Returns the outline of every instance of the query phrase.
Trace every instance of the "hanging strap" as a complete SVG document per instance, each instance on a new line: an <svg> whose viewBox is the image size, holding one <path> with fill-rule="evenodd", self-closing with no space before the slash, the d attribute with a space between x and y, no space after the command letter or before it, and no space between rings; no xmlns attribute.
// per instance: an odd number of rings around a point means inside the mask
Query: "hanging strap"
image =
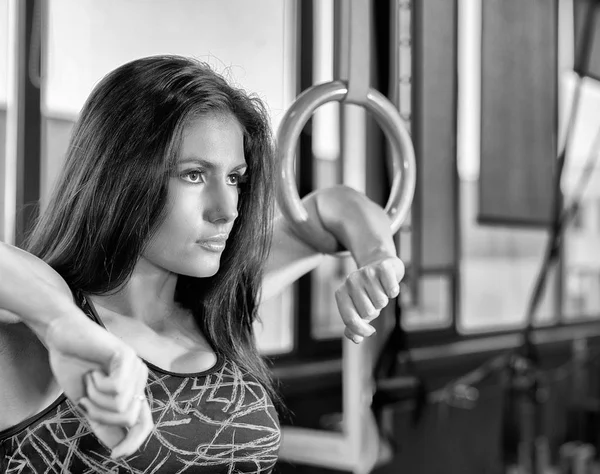
<svg viewBox="0 0 600 474"><path fill-rule="evenodd" d="M395 321L394 326L384 344L374 367L374 376L376 389L373 398L372 409L381 428L381 415L384 408L402 402L414 402L413 417L413 422L417 422L422 415L427 401L427 394L424 382L417 374L407 343L407 335L401 325L402 313L402 307L398 305L395 314Z"/></svg>

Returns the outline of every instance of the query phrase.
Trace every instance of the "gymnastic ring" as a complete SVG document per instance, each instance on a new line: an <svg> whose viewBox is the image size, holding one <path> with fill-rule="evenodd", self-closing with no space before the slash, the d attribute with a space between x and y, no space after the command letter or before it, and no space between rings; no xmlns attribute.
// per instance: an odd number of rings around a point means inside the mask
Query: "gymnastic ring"
<svg viewBox="0 0 600 474"><path fill-rule="evenodd" d="M311 222L299 196L295 180L295 161L296 143L305 124L319 106L332 101L343 102L349 90L346 83L338 80L316 85L305 90L288 109L282 120L277 135L278 154L280 159L280 181L277 194L277 200L281 211L295 232L307 243L316 249L321 250L322 244L314 238L317 234L315 224ZM355 101L351 102L366 108L373 115L392 145L393 151L393 179L390 195L384 209L390 218L392 233L396 233L408 215L414 195L416 180L416 169L414 149L409 135L395 106L383 94L370 87L364 101Z"/></svg>

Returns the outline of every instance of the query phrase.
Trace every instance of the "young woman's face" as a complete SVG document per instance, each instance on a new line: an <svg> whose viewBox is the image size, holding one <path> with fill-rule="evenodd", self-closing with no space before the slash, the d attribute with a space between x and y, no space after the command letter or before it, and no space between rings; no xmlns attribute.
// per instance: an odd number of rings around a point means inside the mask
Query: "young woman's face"
<svg viewBox="0 0 600 474"><path fill-rule="evenodd" d="M247 166L244 155L242 127L233 116L226 114L213 114L196 119L185 128L181 150L174 175L170 177L166 217L142 256L154 265L174 273L196 277L206 277L214 275L219 269L220 259L236 217L240 184L244 181Z"/></svg>

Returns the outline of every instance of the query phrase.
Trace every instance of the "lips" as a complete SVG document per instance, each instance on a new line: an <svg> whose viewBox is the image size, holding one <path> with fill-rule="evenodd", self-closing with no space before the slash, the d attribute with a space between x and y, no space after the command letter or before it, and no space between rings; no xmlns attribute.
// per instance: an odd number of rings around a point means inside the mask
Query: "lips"
<svg viewBox="0 0 600 474"><path fill-rule="evenodd" d="M219 235L217 236L213 236L205 238L201 238L201 239L197 241L197 244L204 249L215 252L219 252L225 249L227 239L227 235Z"/></svg>

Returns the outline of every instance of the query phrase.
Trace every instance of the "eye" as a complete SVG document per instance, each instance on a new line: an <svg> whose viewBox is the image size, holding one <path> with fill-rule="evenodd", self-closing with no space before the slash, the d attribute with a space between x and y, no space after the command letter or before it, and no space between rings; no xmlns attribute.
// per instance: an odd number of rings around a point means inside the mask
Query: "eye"
<svg viewBox="0 0 600 474"><path fill-rule="evenodd" d="M235 186L240 186L245 183L246 183L248 179L247 175L243 175L239 173L235 173L228 176L228 178L229 184Z"/></svg>
<svg viewBox="0 0 600 474"><path fill-rule="evenodd" d="M195 169L194 170L190 170L185 172L180 175L181 178L190 183L195 184L201 183L204 181L203 178L203 174L204 174L201 170Z"/></svg>

